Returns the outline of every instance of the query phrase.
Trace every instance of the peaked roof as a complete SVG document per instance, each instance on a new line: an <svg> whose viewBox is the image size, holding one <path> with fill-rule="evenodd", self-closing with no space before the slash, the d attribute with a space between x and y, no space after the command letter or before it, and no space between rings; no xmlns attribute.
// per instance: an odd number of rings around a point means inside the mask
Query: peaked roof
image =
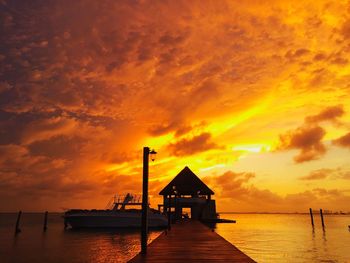
<svg viewBox="0 0 350 263"><path fill-rule="evenodd" d="M215 193L205 184L186 166L164 189L160 191L159 195L167 195L172 194L174 193L173 186L175 186L178 193L178 194L183 195L187 195L198 194L199 190L199 194L206 195L212 195Z"/></svg>

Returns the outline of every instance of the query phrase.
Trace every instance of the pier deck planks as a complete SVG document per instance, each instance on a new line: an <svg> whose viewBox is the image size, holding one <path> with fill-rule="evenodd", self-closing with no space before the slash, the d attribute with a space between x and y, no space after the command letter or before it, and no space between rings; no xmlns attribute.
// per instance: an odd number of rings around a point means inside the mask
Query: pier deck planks
<svg viewBox="0 0 350 263"><path fill-rule="evenodd" d="M256 262L233 245L216 233L211 231L212 230L198 221L188 220L182 220L172 225L171 231L164 232L150 244L148 246L147 255L143 255L139 254L129 261L130 263L145 262L150 262L154 263L161 262L225 262Z"/></svg>

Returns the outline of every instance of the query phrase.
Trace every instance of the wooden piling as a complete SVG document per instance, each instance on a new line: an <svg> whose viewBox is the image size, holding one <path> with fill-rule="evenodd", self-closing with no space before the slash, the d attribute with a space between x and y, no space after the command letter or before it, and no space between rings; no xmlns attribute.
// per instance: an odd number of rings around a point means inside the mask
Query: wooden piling
<svg viewBox="0 0 350 263"><path fill-rule="evenodd" d="M325 229L324 218L323 217L323 213L322 209L320 209L320 213L322 225L323 231Z"/></svg>
<svg viewBox="0 0 350 263"><path fill-rule="evenodd" d="M314 222L312 208L309 208L311 220L312 227L314 227Z"/></svg>
<svg viewBox="0 0 350 263"><path fill-rule="evenodd" d="M15 229L15 234L17 234L21 232L21 229L19 227L21 217L22 211L19 211L18 213Z"/></svg>
<svg viewBox="0 0 350 263"><path fill-rule="evenodd" d="M168 202L168 210L167 208L168 212L167 210L168 214L168 230L171 230L171 195L169 195Z"/></svg>
<svg viewBox="0 0 350 263"><path fill-rule="evenodd" d="M48 215L48 211L46 211L44 215L44 220L43 231L46 232L47 228L47 223Z"/></svg>

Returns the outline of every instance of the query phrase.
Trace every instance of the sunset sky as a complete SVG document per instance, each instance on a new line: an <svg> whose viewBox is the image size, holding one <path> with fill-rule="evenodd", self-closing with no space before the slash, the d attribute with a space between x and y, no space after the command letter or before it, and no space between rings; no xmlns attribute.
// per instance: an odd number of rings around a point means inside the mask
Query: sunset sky
<svg viewBox="0 0 350 263"><path fill-rule="evenodd" d="M350 3L346 1L162 1L30 0L0 0L0 211L61 211L68 208L104 208L112 194L141 193L142 175L142 148L147 145L158 152L156 161L150 165L150 187L151 203L154 208L161 201L157 193L185 166L189 166L215 193L218 211L258 211L307 212L308 208L350 211Z"/></svg>

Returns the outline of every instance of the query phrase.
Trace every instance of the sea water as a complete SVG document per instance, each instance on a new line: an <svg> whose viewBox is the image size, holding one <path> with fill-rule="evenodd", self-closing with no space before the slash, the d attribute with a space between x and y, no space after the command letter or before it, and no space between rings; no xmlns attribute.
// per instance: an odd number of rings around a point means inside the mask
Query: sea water
<svg viewBox="0 0 350 263"><path fill-rule="evenodd" d="M217 224L216 228L216 232L258 262L300 262L304 263L313 262L350 262L350 233L348 225L350 225L350 215L324 215L325 227L323 230L319 214L314 214L314 228L312 227L310 214L221 214L222 218L234 219L237 220L237 224Z"/></svg>
<svg viewBox="0 0 350 263"><path fill-rule="evenodd" d="M121 229L82 230L64 229L64 222L61 214L55 213L56 214L49 213L48 218L47 231L43 232L44 213L23 213L20 222L21 233L14 235L15 226L17 214L0 214L0 263L8 263L91 263L100 263L104 262L108 263L125 262L137 254L141 250L140 239L140 230L134 229L129 230ZM149 242L157 237L162 231L151 231L149 235Z"/></svg>
<svg viewBox="0 0 350 263"><path fill-rule="evenodd" d="M350 262L350 233L348 227L350 223L350 216L340 215L325 215L326 228L323 232L318 215L315 215L315 227L312 228L309 215L271 214L222 214L221 217L238 220L236 224L217 224L215 231L255 260L259 262ZM122 230L118 229L100 230L64 230L62 214L49 214L47 231L43 232L44 213L23 213L20 225L22 232L15 236L14 233L17 214L0 214L0 262L26 263L31 262L43 263L74 262L78 263L125 262L137 254L140 250L140 235L139 230ZM150 231L149 241L155 239L162 231Z"/></svg>

